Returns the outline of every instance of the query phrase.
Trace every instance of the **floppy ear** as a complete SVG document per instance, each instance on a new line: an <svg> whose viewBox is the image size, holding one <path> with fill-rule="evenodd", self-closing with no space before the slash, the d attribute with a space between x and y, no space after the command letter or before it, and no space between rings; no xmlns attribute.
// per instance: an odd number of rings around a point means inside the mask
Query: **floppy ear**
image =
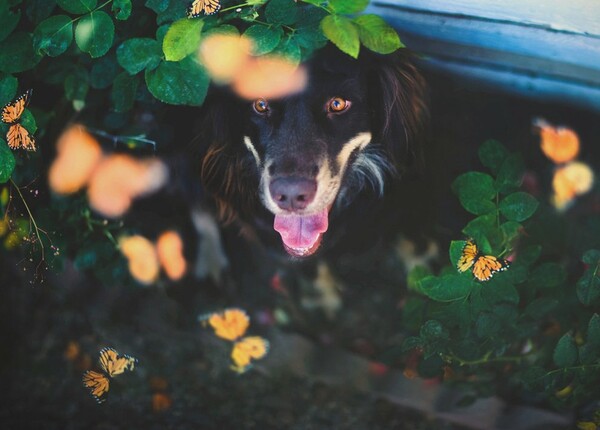
<svg viewBox="0 0 600 430"><path fill-rule="evenodd" d="M200 127L199 132L193 143L195 147L196 157L200 157L200 175L203 186L216 200L219 217L225 222L232 222L237 216L252 213L258 201L258 178L255 161L248 151L244 149L242 126L243 117L242 112L243 106L228 93L214 93L206 100L201 113Z"/></svg>
<svg viewBox="0 0 600 430"><path fill-rule="evenodd" d="M425 81L411 61L413 56L404 48L391 55L377 55L370 53L366 53L365 58L368 69L367 77L370 96L370 104L372 108L372 121L374 133L373 141L381 143L388 152L396 167L400 172L420 165L422 161L422 142L424 135L424 129L428 120L426 97Z"/></svg>

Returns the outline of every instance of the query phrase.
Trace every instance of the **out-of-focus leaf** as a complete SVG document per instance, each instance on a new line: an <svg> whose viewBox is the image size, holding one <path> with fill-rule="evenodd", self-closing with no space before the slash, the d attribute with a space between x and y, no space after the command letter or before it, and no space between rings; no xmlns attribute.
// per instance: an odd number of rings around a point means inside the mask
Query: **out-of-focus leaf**
<svg viewBox="0 0 600 430"><path fill-rule="evenodd" d="M75 39L78 47L84 52L89 53L92 58L97 58L106 54L112 45L115 31L113 20L108 14L102 11L96 11L83 16L77 23L75 30Z"/></svg>
<svg viewBox="0 0 600 430"><path fill-rule="evenodd" d="M13 154L9 147L4 139L0 138L0 183L4 183L8 181L11 176L15 166L15 159Z"/></svg>

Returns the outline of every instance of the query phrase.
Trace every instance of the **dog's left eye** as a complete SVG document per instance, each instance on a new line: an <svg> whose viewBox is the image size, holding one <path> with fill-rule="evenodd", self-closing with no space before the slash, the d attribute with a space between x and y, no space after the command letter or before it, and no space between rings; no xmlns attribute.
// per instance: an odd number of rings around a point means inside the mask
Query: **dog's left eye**
<svg viewBox="0 0 600 430"><path fill-rule="evenodd" d="M349 108L351 104L351 102L342 98L338 97L337 97L330 99L327 105L327 111L331 113L339 113L343 112Z"/></svg>
<svg viewBox="0 0 600 430"><path fill-rule="evenodd" d="M253 104L253 107L256 112L260 114L264 114L268 113L269 109L269 105L267 101L262 98L258 98L260 99L255 100Z"/></svg>

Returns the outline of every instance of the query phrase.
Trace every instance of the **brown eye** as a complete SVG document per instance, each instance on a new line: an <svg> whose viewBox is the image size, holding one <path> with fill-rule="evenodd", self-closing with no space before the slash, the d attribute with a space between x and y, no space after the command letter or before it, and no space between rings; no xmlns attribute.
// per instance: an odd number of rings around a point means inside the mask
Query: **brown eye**
<svg viewBox="0 0 600 430"><path fill-rule="evenodd" d="M258 98L260 99L255 100L253 104L253 107L256 112L260 114L266 114L269 110L269 106L268 102L264 99L262 98Z"/></svg>
<svg viewBox="0 0 600 430"><path fill-rule="evenodd" d="M350 107L351 103L350 101L344 99L339 97L334 97L336 98L333 98L328 102L327 107L328 112L333 113L340 113L346 110Z"/></svg>

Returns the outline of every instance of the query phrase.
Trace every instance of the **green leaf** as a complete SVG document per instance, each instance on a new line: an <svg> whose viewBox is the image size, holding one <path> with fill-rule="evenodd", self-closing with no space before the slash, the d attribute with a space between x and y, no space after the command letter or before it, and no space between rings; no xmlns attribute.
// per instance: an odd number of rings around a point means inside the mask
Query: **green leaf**
<svg viewBox="0 0 600 430"><path fill-rule="evenodd" d="M235 26L227 24L223 24L216 27L213 27L207 30L203 33L204 37L211 36L216 34L223 35L227 35L238 36L240 35L239 30Z"/></svg>
<svg viewBox="0 0 600 430"><path fill-rule="evenodd" d="M394 29L390 26L380 17L376 15L369 14L367 15L361 15L353 20L357 24L360 41L369 49L380 54L390 54L403 46L398 35Z"/></svg>
<svg viewBox="0 0 600 430"><path fill-rule="evenodd" d="M558 300L545 297L543 297L536 299L527 305L524 311L524 315L528 316L535 320L539 320L554 310L559 304Z"/></svg>
<svg viewBox="0 0 600 430"><path fill-rule="evenodd" d="M34 116L29 109L26 109L23 113L21 117L20 122L23 126L26 129L33 135L37 130L37 126L36 121Z"/></svg>
<svg viewBox="0 0 600 430"><path fill-rule="evenodd" d="M78 14L78 15L90 12L95 8L97 4L97 0L55 0L59 7L68 12L74 14Z"/></svg>
<svg viewBox="0 0 600 430"><path fill-rule="evenodd" d="M598 270L598 266L594 266L587 270L577 283L577 295L581 303L587 306L594 304L600 297L600 274Z"/></svg>
<svg viewBox="0 0 600 430"><path fill-rule="evenodd" d="M515 191L519 188L522 182L525 170L524 160L520 154L514 154L506 157L499 169L497 174L495 186L498 192L505 194Z"/></svg>
<svg viewBox="0 0 600 430"><path fill-rule="evenodd" d="M521 224L515 221L507 221L500 226L505 241L510 243L512 240L518 237L522 228Z"/></svg>
<svg viewBox="0 0 600 430"><path fill-rule="evenodd" d="M312 52L318 49L323 47L327 42L327 38L323 34L320 28L318 26L314 27L303 27L298 29L294 35L294 39L298 44L302 48L306 49L308 52Z"/></svg>
<svg viewBox="0 0 600 430"><path fill-rule="evenodd" d="M21 14L21 9L14 11L9 8L9 3L5 1L0 2L0 41L4 40L7 36L11 34L16 27L19 22Z"/></svg>
<svg viewBox="0 0 600 430"><path fill-rule="evenodd" d="M472 286L472 280L468 277L455 274L438 277L430 276L421 280L419 284L419 290L424 294L433 300L441 302L446 302L463 299L470 293Z"/></svg>
<svg viewBox="0 0 600 430"><path fill-rule="evenodd" d="M410 351L416 348L420 348L423 344L423 342L420 337L412 336L405 338L403 342L401 347L402 351L407 352L405 351Z"/></svg>
<svg viewBox="0 0 600 430"><path fill-rule="evenodd" d="M183 18L173 23L169 28L164 38L162 48L167 61L178 61L197 51L199 48L201 37L201 33L204 22L202 19L193 19Z"/></svg>
<svg viewBox="0 0 600 430"><path fill-rule="evenodd" d="M125 72L123 72L116 77L111 93L111 97L116 112L125 112L129 110L134 106L135 98L140 81L138 76L132 76Z"/></svg>
<svg viewBox="0 0 600 430"><path fill-rule="evenodd" d="M510 283L498 277L497 273L491 280L484 283L481 287L481 298L485 305L492 308L499 303L507 303L518 304L520 300L520 297L515 287Z"/></svg>
<svg viewBox="0 0 600 430"><path fill-rule="evenodd" d="M298 7L294 0L269 0L265 9L265 17L267 22L277 24L290 25L295 23L297 19Z"/></svg>
<svg viewBox="0 0 600 430"><path fill-rule="evenodd" d="M268 27L264 25L257 25L250 26L244 33L243 36L249 40L250 40L252 48L252 55L258 56L266 54L274 50L278 46L283 34L281 27Z"/></svg>
<svg viewBox="0 0 600 430"><path fill-rule="evenodd" d="M127 20L130 16L132 11L132 7L131 0L113 0L113 5L112 3L111 10L117 20Z"/></svg>
<svg viewBox="0 0 600 430"><path fill-rule="evenodd" d="M506 148L499 142L495 140L490 139L483 143L479 149L478 152L479 157L483 165L488 168L493 172L491 173L497 174L502 164L509 154Z"/></svg>
<svg viewBox="0 0 600 430"><path fill-rule="evenodd" d="M517 192L507 196L500 202L499 207L501 213L508 219L514 221L521 222L531 217L537 209L539 204L535 198L529 194L524 192Z"/></svg>
<svg viewBox="0 0 600 430"><path fill-rule="evenodd" d="M160 64L162 52L157 41L149 38L134 38L126 41L119 46L117 50L117 61L129 74L134 75L147 68L153 69Z"/></svg>
<svg viewBox="0 0 600 430"><path fill-rule="evenodd" d="M500 331L502 327L501 322L497 316L493 314L489 313L483 313L478 316L475 324L477 336L480 338L487 338L496 336Z"/></svg>
<svg viewBox="0 0 600 430"><path fill-rule="evenodd" d="M427 320L423 325L420 330L420 338L426 341L431 341L440 339L445 340L449 338L449 334L439 321L433 320Z"/></svg>
<svg viewBox="0 0 600 430"><path fill-rule="evenodd" d="M362 12L369 4L369 0L330 0L329 3L330 7L338 14L354 14Z"/></svg>
<svg viewBox="0 0 600 430"><path fill-rule="evenodd" d="M298 44L294 38L287 38L286 40L282 40L281 42L274 51L272 51L271 55L283 57L288 62L297 66L301 62L302 54L300 48Z"/></svg>
<svg viewBox="0 0 600 430"><path fill-rule="evenodd" d="M169 6L170 0L147 0L145 4L146 7L152 10L157 14L165 11L168 7Z"/></svg>
<svg viewBox="0 0 600 430"><path fill-rule="evenodd" d="M600 349L600 315L594 314L591 318L588 324L587 339L587 343L597 350Z"/></svg>
<svg viewBox="0 0 600 430"><path fill-rule="evenodd" d="M561 368L573 366L576 362L578 357L578 353L574 338L570 333L567 333L560 338L554 351L553 358L554 362L557 366Z"/></svg>
<svg viewBox="0 0 600 430"><path fill-rule="evenodd" d="M18 82L16 78L8 74L0 73L0 106L4 106L15 98L18 86Z"/></svg>
<svg viewBox="0 0 600 430"><path fill-rule="evenodd" d="M73 39L73 28L71 18L65 15L58 15L50 17L39 24L36 28L33 34L33 40L34 48L40 55L47 55L51 57L55 57L65 52L71 44Z"/></svg>
<svg viewBox="0 0 600 430"><path fill-rule="evenodd" d="M150 92L155 98L168 104L198 106L202 104L206 96L209 83L209 77L203 68L189 57L179 62L161 62L159 66L153 70L146 69L145 78L147 86Z"/></svg>
<svg viewBox="0 0 600 430"><path fill-rule="evenodd" d="M583 262L589 265L596 265L600 263L600 251L598 250L592 249L585 252L582 258Z"/></svg>
<svg viewBox="0 0 600 430"><path fill-rule="evenodd" d="M456 268L459 260L462 254L462 252L466 243L466 241L462 240L458 241L451 241L450 247L449 249L449 253L451 264Z"/></svg>
<svg viewBox="0 0 600 430"><path fill-rule="evenodd" d="M120 69L116 57L114 53L110 53L96 60L93 64L90 75L90 84L92 88L99 89L107 88L111 85L118 74Z"/></svg>
<svg viewBox="0 0 600 430"><path fill-rule="evenodd" d="M489 175L479 172L468 172L461 175L453 182L452 187L457 194L462 205L468 212L478 215L482 215L494 211L496 207L492 200L496 195L493 178Z"/></svg>
<svg viewBox="0 0 600 430"><path fill-rule="evenodd" d="M567 275L566 271L560 264L550 262L544 263L536 267L531 273L529 277L529 281L531 285L540 288L552 288L560 286L565 282Z"/></svg>
<svg viewBox="0 0 600 430"><path fill-rule="evenodd" d="M470 221L465 228L461 231L469 237L474 239L476 243L480 243L495 231L497 218L495 213L489 213L491 214L482 215Z"/></svg>
<svg viewBox="0 0 600 430"><path fill-rule="evenodd" d="M15 159L13 154L6 142L6 141L0 138L0 183L4 183L8 181L11 176L15 166Z"/></svg>
<svg viewBox="0 0 600 430"><path fill-rule="evenodd" d="M332 15L327 15L321 22L321 28L327 39L334 43L340 50L354 58L358 57L360 46L360 41L358 31L354 23L349 19L342 16Z"/></svg>
<svg viewBox="0 0 600 430"><path fill-rule="evenodd" d="M110 16L106 13L102 11L96 11L82 17L78 22L75 31L75 38L77 46L84 52L89 53L92 58L97 58L106 54L112 45L115 31L114 24Z"/></svg>
<svg viewBox="0 0 600 430"><path fill-rule="evenodd" d="M420 282L425 278L431 276L431 272L427 267L417 265L410 271L407 277L407 285L408 289L414 291L421 292L420 286Z"/></svg>
<svg viewBox="0 0 600 430"><path fill-rule="evenodd" d="M33 50L33 43L32 34L28 33L18 32L13 34L8 38L0 43L0 71L11 73L19 73L31 69L40 61L41 57Z"/></svg>

